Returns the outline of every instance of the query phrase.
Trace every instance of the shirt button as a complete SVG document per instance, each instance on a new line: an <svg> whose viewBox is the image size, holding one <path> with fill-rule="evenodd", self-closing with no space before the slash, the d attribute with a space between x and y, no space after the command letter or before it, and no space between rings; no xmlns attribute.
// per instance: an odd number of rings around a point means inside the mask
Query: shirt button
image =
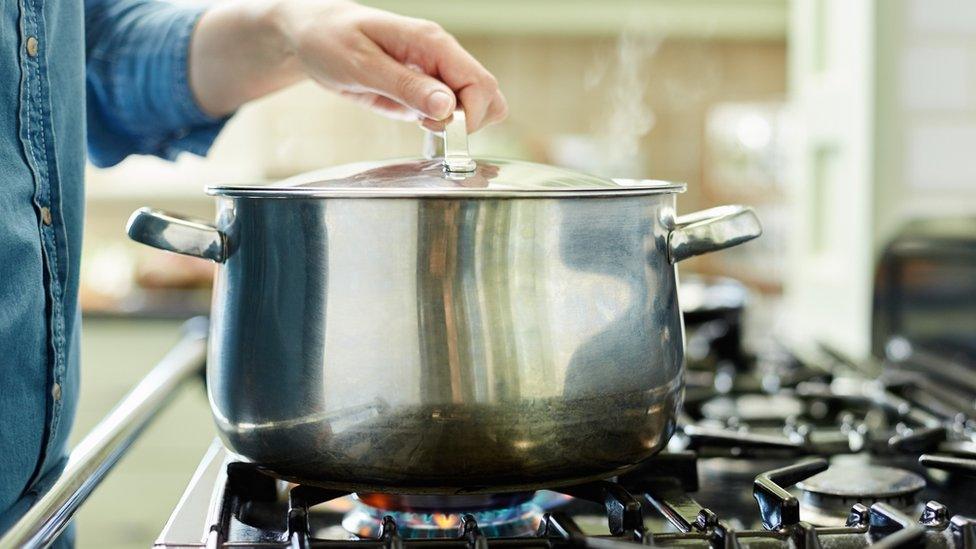
<svg viewBox="0 0 976 549"><path fill-rule="evenodd" d="M36 37L31 36L26 39L26 48L27 54L31 57L36 57L38 53L38 41Z"/></svg>
<svg viewBox="0 0 976 549"><path fill-rule="evenodd" d="M60 401L62 394L62 389L60 383L55 383L52 388L51 392L53 397L56 401Z"/></svg>
<svg viewBox="0 0 976 549"><path fill-rule="evenodd" d="M52 217L50 209L47 207L42 207L40 210L42 222L46 225L52 225Z"/></svg>

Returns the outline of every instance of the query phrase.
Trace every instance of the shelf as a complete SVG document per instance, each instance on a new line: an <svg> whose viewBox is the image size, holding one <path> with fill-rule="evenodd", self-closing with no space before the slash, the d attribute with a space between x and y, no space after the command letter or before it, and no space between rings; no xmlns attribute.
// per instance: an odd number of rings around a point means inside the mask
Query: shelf
<svg viewBox="0 0 976 549"><path fill-rule="evenodd" d="M672 37L720 39L785 39L789 8L786 0L496 0L367 0L363 3L405 15L434 20L453 33L461 35L532 35L613 36L623 33L642 33Z"/></svg>

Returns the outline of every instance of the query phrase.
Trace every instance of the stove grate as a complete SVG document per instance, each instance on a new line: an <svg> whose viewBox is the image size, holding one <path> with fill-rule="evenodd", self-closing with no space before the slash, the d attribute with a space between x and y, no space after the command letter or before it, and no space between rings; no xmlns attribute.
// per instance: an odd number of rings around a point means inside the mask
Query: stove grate
<svg viewBox="0 0 976 549"><path fill-rule="evenodd" d="M543 549L629 549L640 545L666 547L723 547L859 548L863 547L976 549L976 520L960 516L950 518L947 507L930 501L917 521L886 503L852 505L845 527L819 527L801 520L798 500L787 488L829 468L825 459L813 459L760 474L754 480L753 493L759 507L764 529L735 529L710 510L699 505L689 494L698 489L697 456L692 451L658 455L635 471L611 481L595 482L557 489L562 493L604 506L610 535L588 536L568 514L558 511L545 514L535 537L492 537L485 535L473 515L464 515L457 536L446 538L409 539L402 537L395 519L385 516L379 537L338 540L316 538L310 520L311 507L349 494L302 484L289 489L286 507L273 505L277 498L276 481L247 463L228 463L222 505L213 520L207 547L219 548L372 549ZM674 531L653 533L645 526L644 507L661 515ZM940 461L926 455L920 462L935 467L965 467L974 465ZM274 511L285 511L284 524L275 529Z"/></svg>

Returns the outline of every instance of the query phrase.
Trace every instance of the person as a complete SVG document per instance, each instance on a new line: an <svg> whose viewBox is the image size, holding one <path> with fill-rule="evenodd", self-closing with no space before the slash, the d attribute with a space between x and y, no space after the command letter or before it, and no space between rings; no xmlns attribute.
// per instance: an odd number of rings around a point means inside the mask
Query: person
<svg viewBox="0 0 976 549"><path fill-rule="evenodd" d="M438 25L339 0L226 0L207 7L153 0L4 1L0 9L0 308L0 511L7 518L43 490L63 460L78 395L79 313L77 301L83 217L85 142L90 160L98 166L112 166L131 154L149 154L171 159L183 151L204 155L226 120L244 103L307 78L391 117L419 119L427 129L438 130L459 106L465 110L469 132L505 118L508 106L494 77Z"/></svg>

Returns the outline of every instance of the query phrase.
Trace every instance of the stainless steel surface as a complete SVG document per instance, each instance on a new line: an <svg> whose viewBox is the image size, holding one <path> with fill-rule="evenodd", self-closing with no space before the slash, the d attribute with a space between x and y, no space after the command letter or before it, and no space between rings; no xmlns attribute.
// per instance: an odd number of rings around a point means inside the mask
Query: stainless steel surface
<svg viewBox="0 0 976 549"><path fill-rule="evenodd" d="M675 289L674 268L666 258L667 220L674 214L672 194L581 200L543 199L519 200L288 200L223 199L218 210L233 250L217 276L208 386L218 428L230 448L280 475L324 484L414 492L499 491L612 474L635 464L659 450L670 435L681 389L682 329Z"/></svg>
<svg viewBox="0 0 976 549"><path fill-rule="evenodd" d="M187 323L185 337L150 372L71 452L64 470L60 477L0 539L0 548L45 547L54 541L67 525L79 507L99 484L145 427L165 405L180 385L203 369L206 351L206 321L195 320Z"/></svg>
<svg viewBox="0 0 976 549"><path fill-rule="evenodd" d="M738 245L761 235L762 229L758 219L751 207L733 206L718 207L682 216L676 219L676 227L669 236L669 246L671 262L677 262L698 255Z"/></svg>
<svg viewBox="0 0 976 549"><path fill-rule="evenodd" d="M155 542L155 547L204 547L210 534L209 526L222 505L223 490L226 478L225 473L228 455L222 444L215 440L207 451L163 529Z"/></svg>
<svg viewBox="0 0 976 549"><path fill-rule="evenodd" d="M140 208L131 215L126 225L126 232L131 239L153 247L219 262L225 258L225 249L224 236L212 226L204 222L193 220L174 214L148 208Z"/></svg>
<svg viewBox="0 0 976 549"><path fill-rule="evenodd" d="M444 170L450 173L470 173L476 171L477 163L469 156L466 128L466 118L463 110L457 110L442 132L428 132L426 136L425 149L425 157L429 159L442 158Z"/></svg>
<svg viewBox="0 0 976 549"><path fill-rule="evenodd" d="M349 198L492 197L496 198L571 197L597 197L626 195L669 194L685 190L684 184L652 180L608 180L565 169L517 160L478 157L476 170L468 175L446 173L440 159L397 159L344 165L311 172L268 185L223 185L206 187L208 194L218 196L268 198Z"/></svg>
<svg viewBox="0 0 976 549"><path fill-rule="evenodd" d="M650 184L637 194L615 191L611 195L561 198L541 189L559 188L559 182L542 178L575 173L547 168L526 170L538 178L515 199L460 196L322 199L297 195L288 200L270 200L251 195L219 196L216 230L226 236L226 258L218 270L213 301L208 385L217 428L228 447L280 477L361 491L441 493L514 491L613 475L635 465L660 450L671 434L682 393L683 329L677 299L674 260L752 239L761 232L753 213L745 208L708 211L675 225L675 186ZM491 188L497 165L479 162L478 171L465 178L434 165L425 178ZM133 237L178 251L171 240L138 232ZM400 192L419 189L416 182L397 182L398 168L387 179ZM592 178L618 190L627 186ZM374 173L367 188L376 191Z"/></svg>

